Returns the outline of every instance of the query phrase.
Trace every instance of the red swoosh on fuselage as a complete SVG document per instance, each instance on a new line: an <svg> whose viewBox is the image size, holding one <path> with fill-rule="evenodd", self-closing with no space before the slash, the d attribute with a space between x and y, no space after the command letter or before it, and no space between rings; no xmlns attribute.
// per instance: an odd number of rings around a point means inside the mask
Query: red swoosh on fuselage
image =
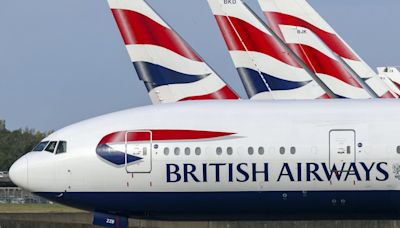
<svg viewBox="0 0 400 228"><path fill-rule="evenodd" d="M192 140L209 139L229 136L237 134L236 133L222 132L207 131L189 130L169 130L164 130L148 130L149 132L129 132L127 135L126 131L115 132L103 137L99 144L100 145L104 144L111 143L125 142L125 136L127 141L127 142L144 141L148 141L150 138L149 133L151 131L152 135L152 140L155 141L180 140Z"/></svg>

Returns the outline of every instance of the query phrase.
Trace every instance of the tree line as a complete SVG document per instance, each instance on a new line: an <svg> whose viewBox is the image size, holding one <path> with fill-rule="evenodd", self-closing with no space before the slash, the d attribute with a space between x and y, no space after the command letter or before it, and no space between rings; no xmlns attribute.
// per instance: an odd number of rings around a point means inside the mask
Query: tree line
<svg viewBox="0 0 400 228"><path fill-rule="evenodd" d="M28 152L32 150L33 147L49 134L49 132L43 133L45 132L41 132L31 129L22 129L11 131L5 128L5 121L0 121L3 124L0 124L0 171L8 171L12 164L19 158Z"/></svg>

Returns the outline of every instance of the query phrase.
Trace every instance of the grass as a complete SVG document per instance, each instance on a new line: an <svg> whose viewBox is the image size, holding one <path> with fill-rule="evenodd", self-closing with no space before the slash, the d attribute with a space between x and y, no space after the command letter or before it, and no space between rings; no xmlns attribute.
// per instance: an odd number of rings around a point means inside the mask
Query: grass
<svg viewBox="0 0 400 228"><path fill-rule="evenodd" d="M78 209L76 209L58 204L0 204L0 213L74 213L85 212Z"/></svg>

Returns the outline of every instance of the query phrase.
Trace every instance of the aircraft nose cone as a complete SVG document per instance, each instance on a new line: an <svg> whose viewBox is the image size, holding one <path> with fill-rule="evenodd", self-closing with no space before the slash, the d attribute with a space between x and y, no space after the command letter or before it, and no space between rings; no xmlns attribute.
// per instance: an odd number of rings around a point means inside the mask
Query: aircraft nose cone
<svg viewBox="0 0 400 228"><path fill-rule="evenodd" d="M9 177L14 184L18 186L23 188L27 188L28 186L28 162L26 157L21 157L23 158L18 159L11 167L9 171Z"/></svg>

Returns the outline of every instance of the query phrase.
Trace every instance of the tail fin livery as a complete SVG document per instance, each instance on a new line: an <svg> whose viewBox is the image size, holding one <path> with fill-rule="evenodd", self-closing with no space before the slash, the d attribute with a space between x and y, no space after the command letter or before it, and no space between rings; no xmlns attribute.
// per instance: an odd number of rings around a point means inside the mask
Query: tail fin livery
<svg viewBox="0 0 400 228"><path fill-rule="evenodd" d="M131 59L138 74L140 79L144 82L153 103L168 103L187 100L230 99L236 99L240 98L236 94L198 55L144 0L108 0L113 15L116 21Z"/></svg>
<svg viewBox="0 0 400 228"><path fill-rule="evenodd" d="M380 77L388 86L391 90L391 91L395 92L399 97L400 95L400 67L378 67L377 69Z"/></svg>
<svg viewBox="0 0 400 228"><path fill-rule="evenodd" d="M222 0L208 0L209 4L226 43L235 66L238 71L247 93L251 99L306 99L329 98L326 93L312 77L299 64L273 36L265 26L241 1L229 2Z"/></svg>
<svg viewBox="0 0 400 228"><path fill-rule="evenodd" d="M290 39L292 43L291 47L300 53L304 53L303 56L312 60L315 57L322 57L323 61L328 61L329 65L333 64L332 70L337 72L325 72L326 66L320 65L324 62L309 62L321 71L320 73L330 73L329 76L333 76L330 80L338 79L347 84L347 87L351 86L356 88L360 87L358 82L351 82L354 81L348 77L352 74L356 74L352 76L360 77L365 88L378 97L385 98L394 98L396 97L380 79L377 75L333 29L305 0L258 0L264 13L272 28L285 39ZM315 47L323 44L327 46L337 56L339 61L334 61L320 49ZM304 42L301 43L296 42L294 37L287 37L289 29L295 30L296 36ZM304 36L314 36L319 40L305 39ZM349 98L363 98L361 95L349 96ZM339 63L343 61L347 70L342 70L343 64ZM350 72L347 68L347 65L350 69ZM337 82L338 85L343 83ZM357 90L351 89L355 92Z"/></svg>

